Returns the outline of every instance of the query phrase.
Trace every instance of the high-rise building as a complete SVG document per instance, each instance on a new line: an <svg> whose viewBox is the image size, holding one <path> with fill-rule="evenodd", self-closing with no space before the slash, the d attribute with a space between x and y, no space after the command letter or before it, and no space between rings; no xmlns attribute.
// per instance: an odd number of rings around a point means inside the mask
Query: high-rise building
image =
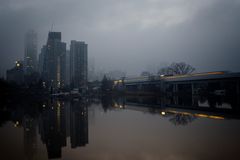
<svg viewBox="0 0 240 160"><path fill-rule="evenodd" d="M70 50L70 75L71 87L73 88L77 88L81 91L79 92L85 92L87 88L88 67L88 58L87 44L84 42L82 42L73 40L71 41Z"/></svg>
<svg viewBox="0 0 240 160"><path fill-rule="evenodd" d="M67 50L66 53L66 85L68 85L69 87L70 83L70 50Z"/></svg>
<svg viewBox="0 0 240 160"><path fill-rule="evenodd" d="M61 41L61 32L49 32L46 47L46 51L44 57L43 68L42 77L48 86L57 89L55 88L60 88L65 86L66 59L66 43L62 42Z"/></svg>
<svg viewBox="0 0 240 160"><path fill-rule="evenodd" d="M96 80L95 71L95 62L94 58L89 58L88 61L88 81L92 82Z"/></svg>
<svg viewBox="0 0 240 160"><path fill-rule="evenodd" d="M28 75L32 74L32 73L37 71L37 33L33 30L29 30L25 35L25 43L24 60L24 71L26 75Z"/></svg>
<svg viewBox="0 0 240 160"><path fill-rule="evenodd" d="M41 51L39 55L38 62L38 70L41 76L42 76L44 64L44 59L46 52L46 47L47 49L46 45L43 45L43 48L42 46Z"/></svg>

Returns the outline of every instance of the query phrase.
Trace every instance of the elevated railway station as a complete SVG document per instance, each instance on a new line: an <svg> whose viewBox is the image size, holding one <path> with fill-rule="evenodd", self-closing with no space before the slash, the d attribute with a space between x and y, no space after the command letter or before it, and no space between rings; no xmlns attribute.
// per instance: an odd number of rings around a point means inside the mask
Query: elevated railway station
<svg viewBox="0 0 240 160"><path fill-rule="evenodd" d="M129 78L122 78L124 79L114 81L114 86L113 86L115 90L121 90L128 94L148 95L153 94L190 94L194 95L203 94L228 95L230 96L235 95L240 95L240 73L236 73L219 71L217 72L211 72L199 73L183 75L168 75L148 76Z"/></svg>

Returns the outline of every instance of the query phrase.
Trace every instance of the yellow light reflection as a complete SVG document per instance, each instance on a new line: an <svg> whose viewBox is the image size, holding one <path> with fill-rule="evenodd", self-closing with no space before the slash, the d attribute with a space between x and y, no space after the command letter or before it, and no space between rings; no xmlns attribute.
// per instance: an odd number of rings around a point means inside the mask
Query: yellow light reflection
<svg viewBox="0 0 240 160"><path fill-rule="evenodd" d="M162 115L166 115L166 112L162 111L161 114Z"/></svg>
<svg viewBox="0 0 240 160"><path fill-rule="evenodd" d="M220 116L211 115L199 113L194 114L194 113L183 112L175 111L168 111L166 112L177 114L190 115L202 118L218 119L220 120L224 119L224 117Z"/></svg>

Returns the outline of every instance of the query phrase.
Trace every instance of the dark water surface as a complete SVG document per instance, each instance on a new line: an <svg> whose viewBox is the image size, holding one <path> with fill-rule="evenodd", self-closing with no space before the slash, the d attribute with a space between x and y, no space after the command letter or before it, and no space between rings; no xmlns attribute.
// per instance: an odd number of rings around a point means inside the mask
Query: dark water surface
<svg viewBox="0 0 240 160"><path fill-rule="evenodd" d="M1 107L0 141L0 159L4 160L13 159L36 159L40 160L49 159L56 159L75 160L79 159L94 160L160 160L213 160L215 159L234 160L238 159L240 150L240 120L238 115L231 112L213 111L195 109L180 107L175 108L171 107L157 107L152 104L140 103L145 101L143 100L132 101L112 100L106 99L97 100L51 100L35 103L16 103L9 105L5 105ZM231 105L227 103L215 103L226 108L231 108ZM203 108L207 106L208 102L201 101L197 104L204 104Z"/></svg>

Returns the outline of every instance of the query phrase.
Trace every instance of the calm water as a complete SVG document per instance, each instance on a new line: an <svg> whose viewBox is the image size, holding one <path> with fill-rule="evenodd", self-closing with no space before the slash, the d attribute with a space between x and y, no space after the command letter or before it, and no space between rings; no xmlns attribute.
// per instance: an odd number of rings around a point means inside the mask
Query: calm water
<svg viewBox="0 0 240 160"><path fill-rule="evenodd" d="M162 103L155 99L148 99L132 97L128 98L113 100L108 96L102 99L84 100L51 100L40 102L17 102L7 105L1 106L0 143L0 156L2 160L13 159L56 159L75 160L79 159L94 160L156 160L201 160L226 159L224 160L238 159L240 146L240 119L238 115L226 110L231 108L231 104L223 102L215 102L215 108L227 108L222 111L217 110L195 109L181 105L184 101L175 98L168 100L164 105L158 105ZM209 101L197 100L196 99L188 103L194 104L203 108L211 108ZM179 105L174 109L172 105Z"/></svg>

